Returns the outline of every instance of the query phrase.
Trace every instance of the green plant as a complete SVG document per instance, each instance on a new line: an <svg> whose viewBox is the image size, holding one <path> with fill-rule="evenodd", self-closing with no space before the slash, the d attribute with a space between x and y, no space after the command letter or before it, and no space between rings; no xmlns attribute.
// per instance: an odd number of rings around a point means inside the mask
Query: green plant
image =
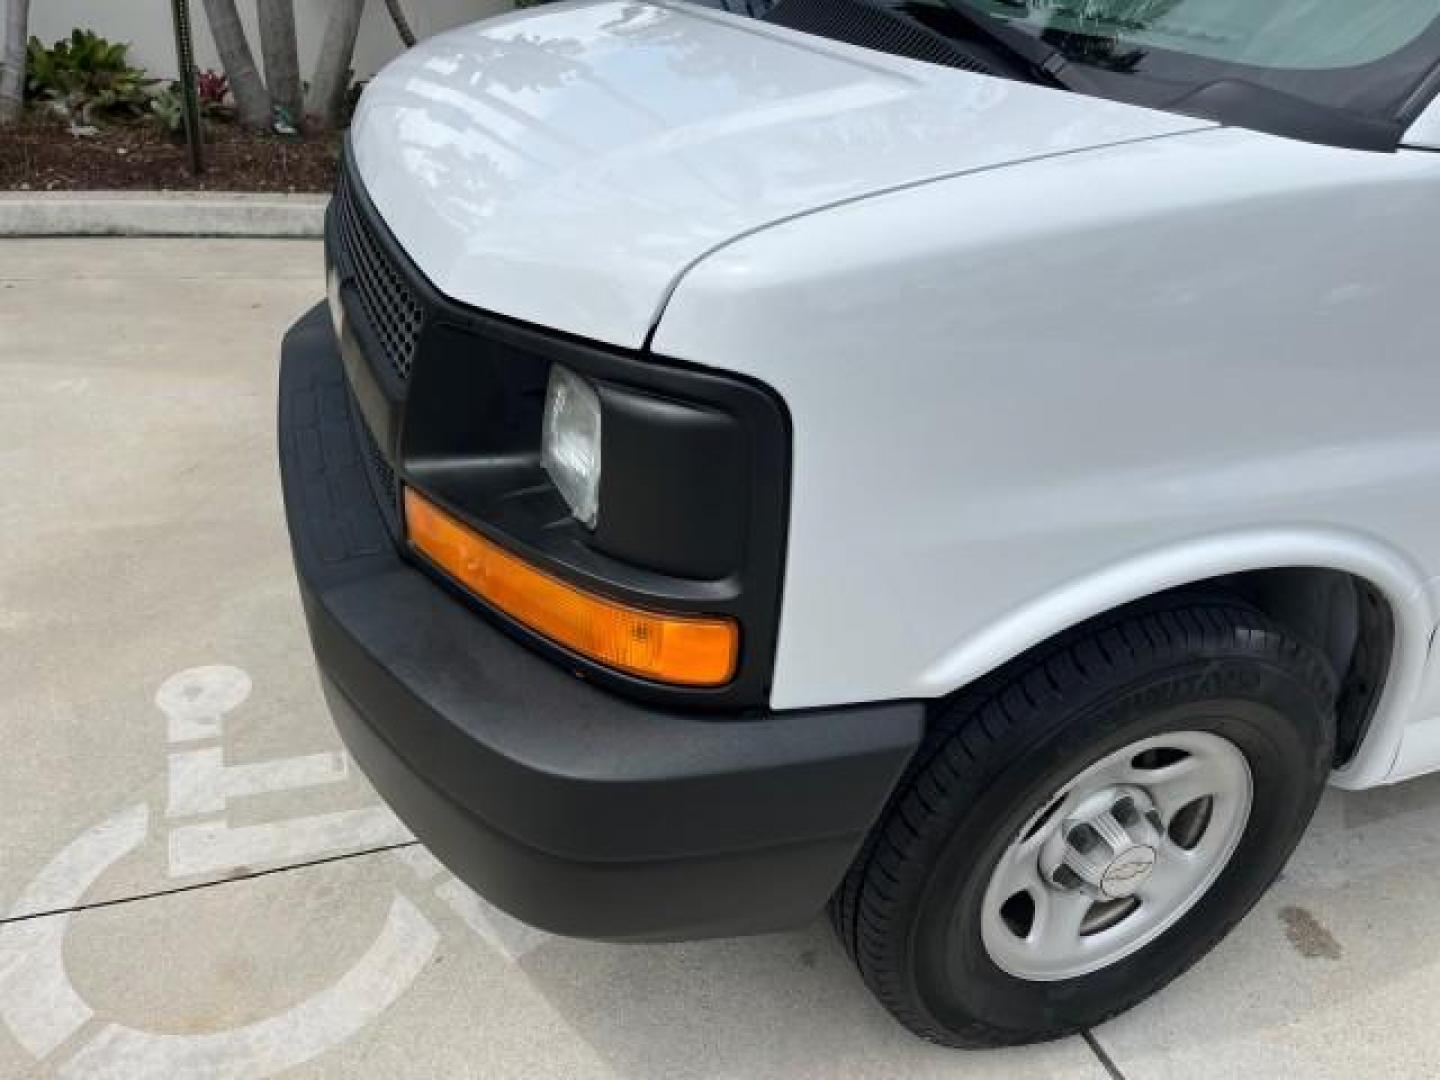
<svg viewBox="0 0 1440 1080"><path fill-rule="evenodd" d="M91 31L76 28L69 37L47 48L36 38L30 38L27 54L27 88L31 96L51 102L73 121L89 125L104 115L135 115L146 110L150 88L156 80L148 79L145 70L128 64L128 43L110 42Z"/></svg>
<svg viewBox="0 0 1440 1080"><path fill-rule="evenodd" d="M228 81L224 75L209 69L197 72L197 97L202 120L226 120L232 115L224 102L229 92ZM171 81L149 99L149 109L152 117L160 127L176 137L184 131L184 110L182 89L179 81Z"/></svg>
<svg viewBox="0 0 1440 1080"><path fill-rule="evenodd" d="M184 129L184 118L183 97L177 83L172 83L152 97L149 102L151 113L159 125L171 135L178 136Z"/></svg>

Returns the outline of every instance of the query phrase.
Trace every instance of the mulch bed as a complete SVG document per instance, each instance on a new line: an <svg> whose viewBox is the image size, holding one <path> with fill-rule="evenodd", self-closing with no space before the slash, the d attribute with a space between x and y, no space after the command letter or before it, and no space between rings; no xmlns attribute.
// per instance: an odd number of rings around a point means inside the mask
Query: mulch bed
<svg viewBox="0 0 1440 1080"><path fill-rule="evenodd" d="M74 136L63 121L32 114L13 129L0 131L0 190L62 191L69 190L204 190L270 192L329 192L333 186L340 146L338 134L304 138L283 138L250 131L231 123L209 122L205 125L205 172L198 178L189 175L187 149L149 121L107 122L96 135Z"/></svg>

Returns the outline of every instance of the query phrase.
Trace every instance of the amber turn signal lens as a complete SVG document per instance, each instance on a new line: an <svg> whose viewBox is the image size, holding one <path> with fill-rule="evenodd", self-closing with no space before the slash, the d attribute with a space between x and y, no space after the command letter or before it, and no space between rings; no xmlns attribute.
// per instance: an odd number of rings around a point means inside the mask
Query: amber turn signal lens
<svg viewBox="0 0 1440 1080"><path fill-rule="evenodd" d="M593 595L540 571L480 535L408 487L404 492L407 535L413 547L474 594L529 628L582 655L620 671L666 683L698 687L723 685L733 677L738 656L739 630L735 621L727 618L666 615L635 608Z"/></svg>

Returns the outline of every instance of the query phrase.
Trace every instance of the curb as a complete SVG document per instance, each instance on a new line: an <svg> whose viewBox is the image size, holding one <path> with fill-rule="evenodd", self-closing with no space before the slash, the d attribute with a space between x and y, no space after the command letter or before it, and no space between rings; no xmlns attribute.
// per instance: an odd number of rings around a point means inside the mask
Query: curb
<svg viewBox="0 0 1440 1080"><path fill-rule="evenodd" d="M0 237L171 237L320 239L328 195L259 194L219 192L0 192Z"/></svg>

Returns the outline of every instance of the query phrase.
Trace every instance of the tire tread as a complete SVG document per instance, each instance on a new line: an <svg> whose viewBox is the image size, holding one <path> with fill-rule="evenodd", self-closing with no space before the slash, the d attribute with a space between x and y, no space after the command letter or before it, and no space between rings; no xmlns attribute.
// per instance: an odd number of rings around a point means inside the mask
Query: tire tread
<svg viewBox="0 0 1440 1080"><path fill-rule="evenodd" d="M1128 676L1183 658L1242 654L1284 667L1324 700L1333 702L1338 682L1326 659L1266 615L1239 600L1222 598L1177 597L1171 605L1120 613L1061 637L1049 647L1027 655L960 693L935 716L926 737L831 902L830 913L835 930L871 991L902 1024L930 1042L963 1047L1003 1045L1016 1040L1008 1033L977 1022L960 1031L940 1027L927 1016L909 992L903 970L906 911L902 896L927 873L947 834L942 824L955 818L965 801L974 798L1006 763L1006 745L1018 733L1041 729L1047 716L1082 689L1123 684ZM1193 964L1244 916L1243 911L1198 949ZM1083 1030L1078 1025L1047 1033L1056 1039ZM1134 1003L1126 1000L1105 1017L1116 1015Z"/></svg>

